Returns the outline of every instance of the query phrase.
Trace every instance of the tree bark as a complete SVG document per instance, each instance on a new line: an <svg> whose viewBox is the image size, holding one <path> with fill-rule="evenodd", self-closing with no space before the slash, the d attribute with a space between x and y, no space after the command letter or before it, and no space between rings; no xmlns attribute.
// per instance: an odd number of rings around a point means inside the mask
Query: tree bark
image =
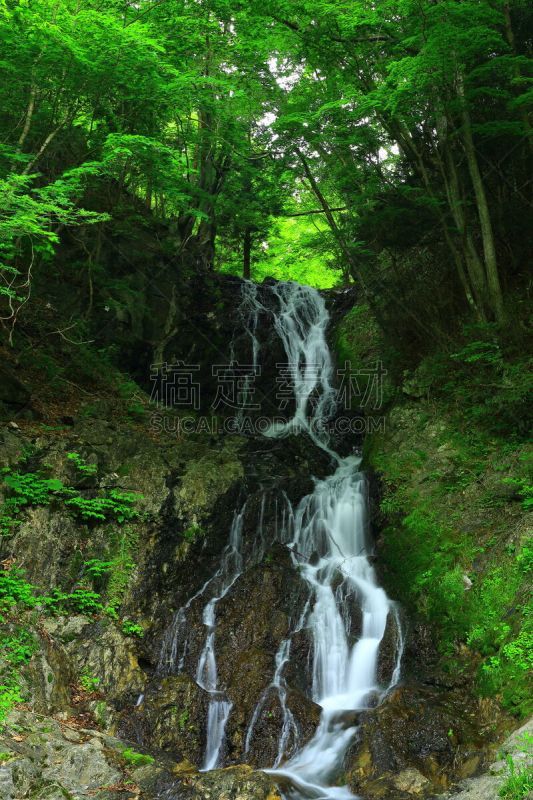
<svg viewBox="0 0 533 800"><path fill-rule="evenodd" d="M488 289L491 309L497 322L502 323L505 317L503 298L499 276L493 228L483 180L479 167L474 144L470 116L466 104L462 77L460 74L457 81L458 93L463 105L461 114L463 125L463 141L467 162L475 197L480 224Z"/></svg>
<svg viewBox="0 0 533 800"><path fill-rule="evenodd" d="M17 144L17 151L21 152L25 141L29 132L35 106L36 93L36 87L33 83L30 90L30 95L23 128Z"/></svg>
<svg viewBox="0 0 533 800"><path fill-rule="evenodd" d="M247 280L251 279L251 254L252 238L251 229L247 226L244 232L243 247L243 278Z"/></svg>

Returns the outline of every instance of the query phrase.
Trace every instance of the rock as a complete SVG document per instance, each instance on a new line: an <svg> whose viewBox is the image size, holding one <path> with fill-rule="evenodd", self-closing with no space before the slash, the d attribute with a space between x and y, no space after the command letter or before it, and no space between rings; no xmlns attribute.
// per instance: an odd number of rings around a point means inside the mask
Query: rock
<svg viewBox="0 0 533 800"><path fill-rule="evenodd" d="M472 588L473 584L472 580L470 579L468 575L464 574L463 573L462 579L465 590L468 591Z"/></svg>
<svg viewBox="0 0 533 800"><path fill-rule="evenodd" d="M420 796L430 784L430 783L421 772L413 768L409 768L404 770L403 770L393 778L393 782L398 790L412 796Z"/></svg>
<svg viewBox="0 0 533 800"><path fill-rule="evenodd" d="M464 781L458 784L452 793L439 796L438 800L479 800L500 800L500 789L505 779L508 775L507 762L501 759L491 764L487 773ZM500 753L511 756L516 770L522 769L526 767L533 768L533 755L531 751L531 747L524 744L533 732L533 717L507 738L499 749ZM529 800L530 794L524 799Z"/></svg>
<svg viewBox="0 0 533 800"><path fill-rule="evenodd" d="M176 676L168 676L152 682L147 689L141 704L126 707L121 713L118 728L119 734L141 746L153 748L163 751L177 761L187 760L193 764L200 765L203 759L205 732L205 722L207 717L208 697L189 676L184 674Z"/></svg>
<svg viewBox="0 0 533 800"><path fill-rule="evenodd" d="M34 656L29 666L32 691L32 709L43 714L66 711L71 711L70 685L76 678L69 658L63 647L46 636L41 636L40 648Z"/></svg>
<svg viewBox="0 0 533 800"><path fill-rule="evenodd" d="M486 758L488 732L484 735L480 722L481 716L473 701L465 693L458 690L444 690L412 684L395 688L381 705L362 715L358 738L347 757L349 787L370 800L380 797L398 800L398 791L404 792L401 796L427 796L446 789L453 781L476 770ZM397 781L402 775L401 786Z"/></svg>
<svg viewBox="0 0 533 800"><path fill-rule="evenodd" d="M2 800L20 800L31 797L40 796L65 798L72 794L80 798L98 797L98 790L105 785L110 786L122 780L122 773L112 762L111 756L99 738L85 738L75 743L64 737L60 725L53 719L22 712L16 712L9 715L8 724L15 725L18 732L16 743L7 732L0 740L1 750L14 755L0 766L0 785L3 791ZM52 793L41 794L45 788Z"/></svg>
<svg viewBox="0 0 533 800"><path fill-rule="evenodd" d="M385 631L379 649L377 669L377 678L380 685L386 687L390 684L397 663L401 641L401 632L399 628L399 616L389 611Z"/></svg>
<svg viewBox="0 0 533 800"><path fill-rule="evenodd" d="M0 797L4 800L29 800L35 798L64 800L71 797L77 800L123 800L127 786L138 786L139 796L146 800L155 800L162 797L174 797L183 800L282 800L271 778L244 765L199 774L188 762L175 763L167 759L152 759L152 763L138 767L132 766L123 755L126 744L113 737L82 729L74 731L52 718L21 711L11 713L0 739L2 758L0 762Z"/></svg>
<svg viewBox="0 0 533 800"><path fill-rule="evenodd" d="M220 770L215 770L204 775L195 782L194 792L191 796L191 800L281 800L281 796L276 788L272 778L260 772L255 772L248 766L238 766Z"/></svg>

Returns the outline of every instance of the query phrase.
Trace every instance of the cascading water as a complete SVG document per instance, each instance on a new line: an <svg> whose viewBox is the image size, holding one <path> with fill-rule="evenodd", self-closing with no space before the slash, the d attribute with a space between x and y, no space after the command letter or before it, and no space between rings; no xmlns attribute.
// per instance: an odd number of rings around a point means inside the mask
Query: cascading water
<svg viewBox="0 0 533 800"><path fill-rule="evenodd" d="M356 732L355 712L367 708L390 687L378 686L377 671L379 650L389 615L396 615L396 609L378 583L370 561L367 537L365 477L359 470L360 459L354 455L342 458L330 449L324 426L338 405L333 380L333 364L325 336L329 318L323 297L313 289L293 283L279 283L270 287L269 307L261 301L256 285L245 281L240 312L251 342L254 368L259 364L260 350L257 329L259 314L269 315L284 347L294 393L294 414L289 421L272 426L266 436L276 437L303 431L337 463L333 475L316 482L314 490L285 516L277 537L290 548L293 562L310 597L292 635L306 628L313 643L312 699L322 707L321 721L313 738L299 750L299 729L287 703L287 689L283 674L291 655L291 636L278 645L273 680L260 697L247 729L244 752L248 751L269 691L277 692L283 716L276 761L270 773L279 777L287 798L312 798L324 800L343 800L354 797L347 787L333 786L347 749ZM184 664L178 657L178 646L186 647L186 615L193 598L209 596L202 615L207 634L196 672L196 682L210 694L204 770L220 766L225 728L232 707L218 684L216 658L216 607L244 570L241 536L243 508L235 515L229 542L217 572L177 614L163 644L160 663ZM402 642L398 642L397 661L390 685L398 680ZM360 636L353 641L354 613L361 614ZM257 539L262 554L267 546L260 523ZM261 554L254 553L250 561L258 563Z"/></svg>

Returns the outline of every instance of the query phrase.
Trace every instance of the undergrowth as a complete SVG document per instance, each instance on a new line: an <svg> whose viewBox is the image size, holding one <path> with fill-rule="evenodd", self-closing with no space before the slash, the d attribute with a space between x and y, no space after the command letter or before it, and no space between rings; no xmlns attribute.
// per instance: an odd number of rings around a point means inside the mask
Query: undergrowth
<svg viewBox="0 0 533 800"><path fill-rule="evenodd" d="M2 475L6 496L0 514L0 526L4 535L11 534L24 519L24 512L31 507L44 506L71 511L85 525L106 524L105 553L99 553L85 561L74 585L67 589L57 587L46 593L26 580L24 571L8 559L0 573L0 724L15 704L25 700L24 669L38 645L32 630L39 616L47 616L77 614L105 616L120 622L118 610L129 582L134 565L133 557L139 534L132 525L124 524L140 517L135 505L140 495L115 489L100 491L95 487L85 490L81 485L67 486L59 479L49 475L49 468L44 467L37 472L24 471L36 453L23 453L17 468L3 468ZM87 464L78 453L68 453L67 457L82 481L95 479L97 465ZM120 623L124 635L141 637L144 632L142 626L129 618Z"/></svg>
<svg viewBox="0 0 533 800"><path fill-rule="evenodd" d="M525 533L525 525L518 522L532 504L531 453L526 442L527 396L532 384L526 359L499 340L494 325L467 327L452 351L426 358L415 371L403 377L404 394L410 398L407 404L398 398L392 414L399 422L387 418L384 431L368 438L365 448L367 462L382 475L384 488L380 506L385 522L381 554L392 593L408 606L411 612L428 620L436 634L444 663L456 670L460 648L472 654L470 664L478 664L477 685L481 695L498 697L505 708L521 718L532 712L530 674L533 666L533 627L529 594L533 556L533 548Z"/></svg>

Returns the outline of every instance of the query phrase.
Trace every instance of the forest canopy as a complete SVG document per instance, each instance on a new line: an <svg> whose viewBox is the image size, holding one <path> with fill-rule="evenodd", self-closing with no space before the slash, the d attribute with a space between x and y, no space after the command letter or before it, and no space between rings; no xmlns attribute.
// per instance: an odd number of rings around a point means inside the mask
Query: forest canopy
<svg viewBox="0 0 533 800"><path fill-rule="evenodd" d="M236 3L225 0L142 0L134 5L114 0L4 0L0 6L1 69L1 204L0 299L5 333L11 336L14 323L31 309L32 283L47 280L53 256L65 239L76 240L85 258L76 260L90 309L115 278L101 259L110 239L142 226L169 233L177 270L231 271L260 279L268 274L327 286L356 282L381 324L420 341L443 339L454 319L467 318L483 324L504 325L527 283L531 197L532 6L525 0L386 0L377 4L359 0L267 0Z"/></svg>

